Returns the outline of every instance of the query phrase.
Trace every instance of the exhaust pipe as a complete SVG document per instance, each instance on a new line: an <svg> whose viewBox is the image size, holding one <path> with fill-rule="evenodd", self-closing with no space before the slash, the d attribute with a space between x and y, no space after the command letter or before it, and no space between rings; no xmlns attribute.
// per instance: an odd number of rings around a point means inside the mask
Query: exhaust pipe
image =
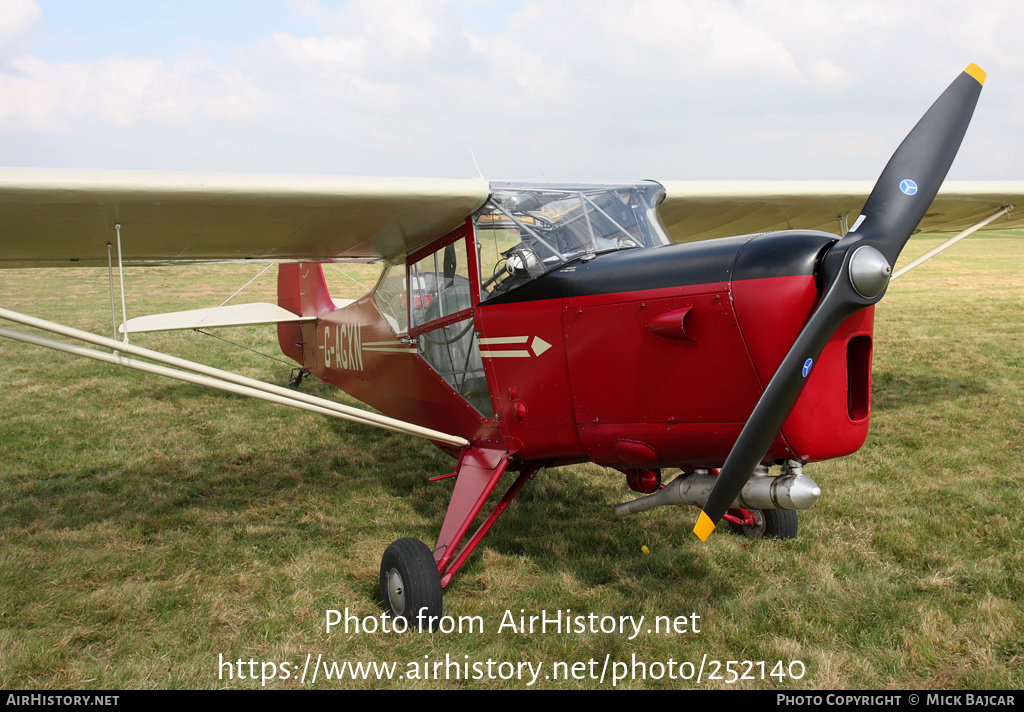
<svg viewBox="0 0 1024 712"><path fill-rule="evenodd" d="M782 474L774 477L767 474L767 468L760 467L728 508L757 509L781 509L802 510L809 509L820 496L821 491L811 478L801 472L798 467L784 467ZM656 493L613 507L613 513L620 518L662 506L703 506L719 477L708 474L706 470L698 470L694 473L681 475Z"/></svg>

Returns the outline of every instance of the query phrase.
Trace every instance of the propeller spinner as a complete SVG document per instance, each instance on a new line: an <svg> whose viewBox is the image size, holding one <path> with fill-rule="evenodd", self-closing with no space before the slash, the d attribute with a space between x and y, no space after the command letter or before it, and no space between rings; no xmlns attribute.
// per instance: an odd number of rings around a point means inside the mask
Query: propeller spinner
<svg viewBox="0 0 1024 712"><path fill-rule="evenodd" d="M971 64L940 96L897 149L877 181L852 231L836 243L822 258L823 295L778 368L741 431L704 506L693 532L705 541L766 454L797 401L816 360L839 325L852 314L878 302L885 293L893 264L935 197L963 140L986 76L977 65Z"/></svg>

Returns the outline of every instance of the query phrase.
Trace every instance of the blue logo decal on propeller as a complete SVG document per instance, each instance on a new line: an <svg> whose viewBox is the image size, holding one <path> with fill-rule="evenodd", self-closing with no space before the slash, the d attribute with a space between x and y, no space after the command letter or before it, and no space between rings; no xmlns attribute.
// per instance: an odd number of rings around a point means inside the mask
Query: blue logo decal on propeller
<svg viewBox="0 0 1024 712"><path fill-rule="evenodd" d="M905 194L909 196L915 195L918 191L918 187L915 181L911 179L903 179L899 186L900 190Z"/></svg>
<svg viewBox="0 0 1024 712"><path fill-rule="evenodd" d="M810 370L813 363L813 359L808 358L803 365L802 372L802 376L806 378Z"/></svg>

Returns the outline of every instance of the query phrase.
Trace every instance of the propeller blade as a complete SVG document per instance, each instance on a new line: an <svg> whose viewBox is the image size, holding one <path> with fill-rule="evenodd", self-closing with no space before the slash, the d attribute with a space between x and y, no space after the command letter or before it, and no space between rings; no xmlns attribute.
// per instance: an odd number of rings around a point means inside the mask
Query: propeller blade
<svg viewBox="0 0 1024 712"><path fill-rule="evenodd" d="M856 232L864 238L881 242L880 249L890 265L894 264L902 249L933 201L957 153L972 117L986 74L979 66L972 64L959 76L933 104L896 151L880 176L861 212L863 218Z"/></svg>
<svg viewBox="0 0 1024 712"><path fill-rule="evenodd" d="M852 231L836 243L822 259L824 293L818 305L805 324L756 405L729 454L693 531L702 540L706 540L768 451L798 399L815 362L840 323L856 312L878 302L884 295L894 262L934 199L962 142L985 80L985 73L973 63L943 92L895 152L876 183Z"/></svg>

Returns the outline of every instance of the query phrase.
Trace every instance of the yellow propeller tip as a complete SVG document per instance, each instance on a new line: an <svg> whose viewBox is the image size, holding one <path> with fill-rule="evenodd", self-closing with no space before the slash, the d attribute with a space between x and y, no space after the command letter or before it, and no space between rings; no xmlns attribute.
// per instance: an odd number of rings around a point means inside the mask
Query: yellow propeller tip
<svg viewBox="0 0 1024 712"><path fill-rule="evenodd" d="M983 86L987 75L985 71L981 69L978 65L971 63L964 71L980 83Z"/></svg>
<svg viewBox="0 0 1024 712"><path fill-rule="evenodd" d="M702 511L697 523L692 532L702 541L706 541L715 528L715 524L706 513Z"/></svg>

